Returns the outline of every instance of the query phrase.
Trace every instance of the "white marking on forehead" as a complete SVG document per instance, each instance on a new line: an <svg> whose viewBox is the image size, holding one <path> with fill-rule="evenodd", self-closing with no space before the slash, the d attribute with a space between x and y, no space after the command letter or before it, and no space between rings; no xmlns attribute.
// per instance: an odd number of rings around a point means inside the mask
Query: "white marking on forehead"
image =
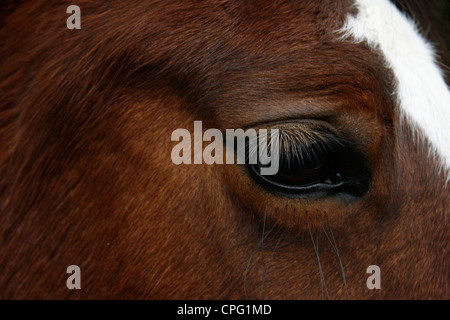
<svg viewBox="0 0 450 320"><path fill-rule="evenodd" d="M409 20L388 0L355 0L355 5L359 9L357 16L350 16L341 31L345 34L343 38L352 38L357 42L367 42L371 47L382 50L388 68L392 69L396 79L396 93L400 109L408 121L420 133L427 137L432 147L431 153L439 156L440 165L448 171L450 167L450 92L445 82L441 71L437 65L432 47L422 38L413 22Z"/></svg>

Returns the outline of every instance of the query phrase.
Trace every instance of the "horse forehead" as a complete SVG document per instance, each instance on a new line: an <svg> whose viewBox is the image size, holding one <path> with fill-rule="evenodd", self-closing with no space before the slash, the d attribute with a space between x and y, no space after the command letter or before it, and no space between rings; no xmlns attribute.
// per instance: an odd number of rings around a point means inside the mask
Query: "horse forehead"
<svg viewBox="0 0 450 320"><path fill-rule="evenodd" d="M213 51L193 50L197 55L186 62L197 64L190 69L198 71L199 78L191 77L189 81L193 88L201 94L202 104L213 110L231 126L248 115L253 116L258 113L267 111L290 116L296 109L305 107L305 103L312 109L316 108L336 112L336 105L345 104L348 111L353 108L364 109L370 113L383 112L374 108L372 99L384 95L383 88L389 85L387 79L381 79L380 74L385 74L384 66L379 56L361 45L342 40L340 30L349 16L357 12L350 1L308 1L274 2L265 8L258 5L252 12L246 5L238 6L231 11L235 14L229 19L240 23L231 23L229 29L211 25L211 36L204 40L214 49L220 41L221 46ZM363 99L370 100L367 104Z"/></svg>
<svg viewBox="0 0 450 320"><path fill-rule="evenodd" d="M345 38L354 40L356 42L364 42L382 54L386 67L392 71L395 79L395 91L391 93L396 97L397 106L395 110L400 113L400 117L405 118L405 124L410 127L419 138L426 139L430 145L430 155L436 157L441 168L448 172L450 165L450 132L447 127L450 120L450 93L442 73L435 60L436 55L432 47L420 34L415 24L404 15L388 0L355 0L354 4L358 11L357 15L349 15L345 24L341 30Z"/></svg>
<svg viewBox="0 0 450 320"><path fill-rule="evenodd" d="M280 69L285 68L281 62L287 56L298 58L303 63L324 71L328 67L319 61L330 61L329 66L343 63L350 70L354 64L347 62L362 54L372 53L371 58L366 60L367 64L377 63L381 55L383 66L393 74L392 92L384 92L384 94L393 96L395 101L391 107L398 117L406 120L401 124L413 130L416 136L429 143L430 155L436 159L440 167L448 171L450 167L450 132L447 128L450 118L450 94L441 70L435 60L436 55L431 45L421 36L415 23L407 17L389 0L354 0L350 1L319 2L305 1L297 1L297 7L289 7L289 10L273 10L275 5L269 6L264 16L269 19L255 20L255 28L251 28L253 35L263 32L265 40L261 47L266 50L265 57L269 56L268 60L280 65ZM348 49L363 42L368 45L373 51L353 51ZM251 15L245 7L241 13L251 21L257 13L261 14L258 8ZM314 79L314 74L309 74L309 70L306 66L298 69L304 73L304 78ZM277 41L270 41L270 35L264 33L264 26L271 30ZM323 51L335 52L336 59ZM295 60L289 62L295 71ZM278 28L273 27L272 22L279 23ZM282 59L278 59L274 52L280 57L285 55ZM320 81L320 76L314 80ZM352 73L357 74L356 70Z"/></svg>

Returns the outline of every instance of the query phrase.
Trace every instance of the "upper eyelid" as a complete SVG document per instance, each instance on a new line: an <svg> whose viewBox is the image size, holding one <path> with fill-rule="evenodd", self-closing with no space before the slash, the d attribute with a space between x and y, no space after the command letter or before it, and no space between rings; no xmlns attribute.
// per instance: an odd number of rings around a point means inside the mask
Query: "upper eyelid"
<svg viewBox="0 0 450 320"><path fill-rule="evenodd" d="M313 122L290 122L286 123L278 123L263 127L268 130L267 138L270 139L270 129L278 129L280 134L280 139L279 143L281 155L287 158L294 156L302 158L304 157L309 157L317 152L335 151L337 149L346 146L348 143L334 130L324 124ZM258 148L258 144L252 144L252 146ZM253 149L248 152L254 152L258 150ZM250 128L256 131L259 130L256 128Z"/></svg>
<svg viewBox="0 0 450 320"><path fill-rule="evenodd" d="M293 142L304 147L307 147L318 143L325 144L331 147L343 146L353 144L345 138L330 124L323 121L319 121L315 119L309 120L302 119L298 121L291 121L270 123L265 125L264 128L269 130L272 129L278 129L280 134L280 146L284 143L289 144ZM258 128L254 128L253 129L258 130Z"/></svg>
<svg viewBox="0 0 450 320"><path fill-rule="evenodd" d="M245 132L250 129L255 130L256 134L263 129L267 130L267 135L270 139L270 129L278 129L280 133L280 147L284 145L291 147L293 146L304 149L305 151L313 145L322 144L325 147L332 149L343 147L349 147L358 145L357 141L352 141L342 134L329 122L322 119L291 119L287 120L270 122L241 129ZM224 143L226 143L226 137L224 134Z"/></svg>
<svg viewBox="0 0 450 320"><path fill-rule="evenodd" d="M333 145L338 145L342 146L345 144L345 140L338 135L326 129L321 127L317 128L310 128L306 129L301 127L292 126L294 127L278 127L280 134L280 138L281 142L289 143L294 142L305 146L314 145L319 143Z"/></svg>

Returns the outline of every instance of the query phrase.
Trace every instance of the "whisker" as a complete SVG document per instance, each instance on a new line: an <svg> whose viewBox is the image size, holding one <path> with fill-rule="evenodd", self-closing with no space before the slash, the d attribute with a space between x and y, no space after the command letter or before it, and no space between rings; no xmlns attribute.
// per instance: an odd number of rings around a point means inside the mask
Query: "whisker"
<svg viewBox="0 0 450 320"><path fill-rule="evenodd" d="M323 273L320 261L319 253L318 252L315 244L314 237L313 237L309 223L308 212L306 211L307 224L308 228L311 238L313 245L317 258L318 262L319 270L321 281L322 286L324 287L327 294L328 298L330 298L328 292Z"/></svg>
<svg viewBox="0 0 450 320"><path fill-rule="evenodd" d="M324 214L326 218L327 224L331 234L334 245L333 244L330 239L322 224L321 220L319 215L319 221L325 234L333 248L338 258L340 265L344 283L345 288L348 301L350 298L348 291L348 287L346 281L345 273L341 257L340 256L338 249L337 244L334 237L331 226L329 222L328 217L326 211L324 211Z"/></svg>
<svg viewBox="0 0 450 320"><path fill-rule="evenodd" d="M284 230L275 246L273 250L265 271L262 283L260 292L259 299L260 300L262 299L262 295L264 288L265 282L271 262L275 252L277 249L282 239L286 233L286 230Z"/></svg>
<svg viewBox="0 0 450 320"><path fill-rule="evenodd" d="M324 293L323 276L321 272L321 286L322 296L322 300L324 300ZM318 237L316 232L317 242L317 248L316 252L317 256L319 256L318 241ZM319 262L319 269L321 268Z"/></svg>
<svg viewBox="0 0 450 320"><path fill-rule="evenodd" d="M249 300L247 290L247 277L249 269L250 269L251 263L254 257L259 250L262 246L264 241L270 233L274 230L276 225L274 225L264 236L264 230L263 231L263 235L260 242L259 242L257 246L254 250L248 261L244 275L244 292L246 300ZM265 228L267 213L267 204L266 207L264 218L264 224L263 229L266 229Z"/></svg>
<svg viewBox="0 0 450 320"><path fill-rule="evenodd" d="M266 202L265 213L263 221L263 226L261 242L261 249L263 253L263 247L265 231L267 216L267 212L268 202ZM263 254L262 255L263 257Z"/></svg>

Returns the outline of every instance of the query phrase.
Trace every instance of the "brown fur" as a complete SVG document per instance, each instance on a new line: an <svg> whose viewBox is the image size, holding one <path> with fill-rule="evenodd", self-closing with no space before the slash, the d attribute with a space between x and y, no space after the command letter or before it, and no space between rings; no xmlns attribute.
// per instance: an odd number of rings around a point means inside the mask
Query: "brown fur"
<svg viewBox="0 0 450 320"><path fill-rule="evenodd" d="M22 2L7 13L0 35L0 269L0 298L74 298L229 299L252 298L289 299L330 299L448 298L448 220L449 191L433 160L428 158L426 141L415 142L409 128L398 117L392 95L392 75L385 69L381 55L365 46L336 41L334 30L340 27L350 9L348 1L80 1L37 1ZM171 160L171 133L178 128L192 129L194 120L203 120L205 126L224 129L249 127L270 122L296 121L300 119L321 119L352 141L368 161L373 177L369 191L357 201L338 197L322 199L291 199L273 195L254 182L241 166L174 165ZM82 12L82 30L66 30L66 7L78 3ZM382 291L366 289L366 268L375 263L382 271ZM67 265L80 265L82 272L82 290L66 289ZM317 256L327 288L322 283ZM340 260L345 271L345 288Z"/></svg>

